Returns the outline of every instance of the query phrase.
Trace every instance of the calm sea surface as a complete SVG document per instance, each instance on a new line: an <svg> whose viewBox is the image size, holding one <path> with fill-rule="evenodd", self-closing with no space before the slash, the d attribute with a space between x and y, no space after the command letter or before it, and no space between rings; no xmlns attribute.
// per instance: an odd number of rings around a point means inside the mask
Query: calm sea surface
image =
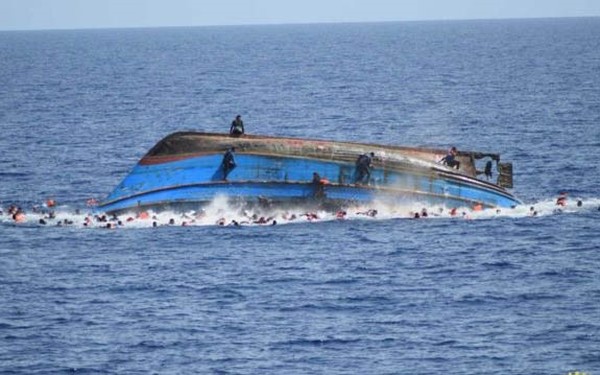
<svg viewBox="0 0 600 375"><path fill-rule="evenodd" d="M0 373L39 374L54 373L385 374L564 374L573 370L600 373L600 18L572 19L66 31L0 32L0 281ZM327 219L273 226L218 227L212 221L230 214L224 206L207 219L210 225L152 227L137 223L114 230L83 227L87 198L104 199L148 149L166 135L177 130L225 131L238 112L250 133L316 138L501 152L503 160L514 162L515 193L526 204L503 213L469 213L471 220L444 217L410 220L406 210L391 209L376 218ZM75 222L68 226L38 225L32 209L50 198L58 201L57 215ZM5 211L10 204L21 205L28 213L27 223L15 225ZM561 190L570 193L567 207L557 212L554 201ZM530 205L540 214L529 216Z"/></svg>

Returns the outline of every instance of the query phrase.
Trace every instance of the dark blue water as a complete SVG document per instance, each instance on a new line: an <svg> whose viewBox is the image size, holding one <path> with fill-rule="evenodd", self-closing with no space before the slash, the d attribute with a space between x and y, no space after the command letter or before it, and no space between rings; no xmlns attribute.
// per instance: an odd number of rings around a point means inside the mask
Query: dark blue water
<svg viewBox="0 0 600 375"><path fill-rule="evenodd" d="M444 22L76 31L0 32L0 208L0 367L1 373L219 373L226 374L337 373L562 374L572 369L600 373L600 167L600 19ZM292 136L495 151L515 165L515 193L526 205L498 215L469 213L473 220L444 217L410 221L404 211L391 211L374 219L299 221L289 225L230 227L211 225L158 227L138 225L111 230L82 227L88 197L104 198L154 142L176 130L224 131L235 114L242 114L248 132ZM65 227L39 225L32 208L51 197L58 202L57 213L76 222ZM20 204L28 213L28 223L14 225L5 212L9 204ZM554 201L561 190L569 193L569 205L558 213ZM532 204L540 215L529 216Z"/></svg>

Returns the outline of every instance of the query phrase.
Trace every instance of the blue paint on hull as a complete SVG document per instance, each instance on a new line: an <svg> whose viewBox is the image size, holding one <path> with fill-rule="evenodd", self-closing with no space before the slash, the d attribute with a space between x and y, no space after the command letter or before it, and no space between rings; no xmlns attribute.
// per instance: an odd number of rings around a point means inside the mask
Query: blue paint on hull
<svg viewBox="0 0 600 375"><path fill-rule="evenodd" d="M311 183L313 171L330 181L323 189L326 200L368 202L375 199L388 200L395 203L420 201L426 204L442 204L455 207L481 203L489 207L510 207L520 203L515 197L494 186L466 176L454 175L450 172L433 173L428 169L398 170L374 169L371 173L370 186L354 185L355 166L350 163L291 157L244 154L235 156L237 165L228 175L227 182L223 181L223 173L220 167L222 155L212 154L157 164L147 165L138 164L107 198L99 208L106 212L121 211L143 207L174 205L181 203L208 202L220 195L247 200L253 200L262 197L276 201L309 200L314 199L316 186Z"/></svg>

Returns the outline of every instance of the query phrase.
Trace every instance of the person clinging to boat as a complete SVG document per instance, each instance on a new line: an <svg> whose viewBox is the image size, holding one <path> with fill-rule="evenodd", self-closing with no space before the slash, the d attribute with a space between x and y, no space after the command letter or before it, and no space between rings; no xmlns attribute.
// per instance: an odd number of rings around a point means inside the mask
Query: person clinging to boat
<svg viewBox="0 0 600 375"><path fill-rule="evenodd" d="M223 180L227 182L227 177L230 172L236 167L235 156L234 157L235 151L235 147L230 147L225 153L223 157L222 164L221 164L223 172Z"/></svg>
<svg viewBox="0 0 600 375"><path fill-rule="evenodd" d="M369 184L370 176L370 170L372 167L372 160L374 156L373 152L367 154L363 154L358 157L356 161L356 174L355 183Z"/></svg>
<svg viewBox="0 0 600 375"><path fill-rule="evenodd" d="M324 190L324 186L327 181L326 179L322 179L321 177L317 172L313 172L313 176L312 183L314 187L314 197L317 198L324 198L325 194Z"/></svg>
<svg viewBox="0 0 600 375"><path fill-rule="evenodd" d="M457 148L453 146L448 152L439 162L451 168L454 168L458 170L460 167L460 162L455 158L458 154Z"/></svg>
<svg viewBox="0 0 600 375"><path fill-rule="evenodd" d="M244 134L244 125L240 115L237 115L233 121L232 122L230 128L230 135L234 136L238 136Z"/></svg>

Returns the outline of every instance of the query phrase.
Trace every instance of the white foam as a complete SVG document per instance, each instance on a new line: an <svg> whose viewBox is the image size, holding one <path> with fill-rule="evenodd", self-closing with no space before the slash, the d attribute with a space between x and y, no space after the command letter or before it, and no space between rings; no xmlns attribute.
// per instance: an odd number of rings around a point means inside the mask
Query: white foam
<svg viewBox="0 0 600 375"><path fill-rule="evenodd" d="M226 196L219 196L207 205L187 212L164 211L160 212L147 211L147 215L125 214L114 217L106 216L106 220L98 220L103 215L94 215L90 208L78 210L68 206L54 207L55 218L50 218L48 209L25 212L25 220L19 223L15 222L3 206L0 224L28 227L34 226L92 228L107 228L108 224L115 229L175 226L252 226L299 223L315 223L336 220L365 220L414 219L417 212L420 219L452 219L487 220L501 217L516 218L541 217L560 214L576 214L600 210L600 198L591 198L583 199L575 197L569 198L566 206L557 206L555 198L525 204L512 208L474 210L469 207L456 207L452 215L452 208L443 206L428 206L417 203L405 205L391 205L379 200L367 205L344 207L344 213L310 209L306 207L297 207L292 209L274 208L246 208L241 205L231 204ZM427 212L427 218L422 215L424 208ZM580 199L583 203L580 207L576 204Z"/></svg>

